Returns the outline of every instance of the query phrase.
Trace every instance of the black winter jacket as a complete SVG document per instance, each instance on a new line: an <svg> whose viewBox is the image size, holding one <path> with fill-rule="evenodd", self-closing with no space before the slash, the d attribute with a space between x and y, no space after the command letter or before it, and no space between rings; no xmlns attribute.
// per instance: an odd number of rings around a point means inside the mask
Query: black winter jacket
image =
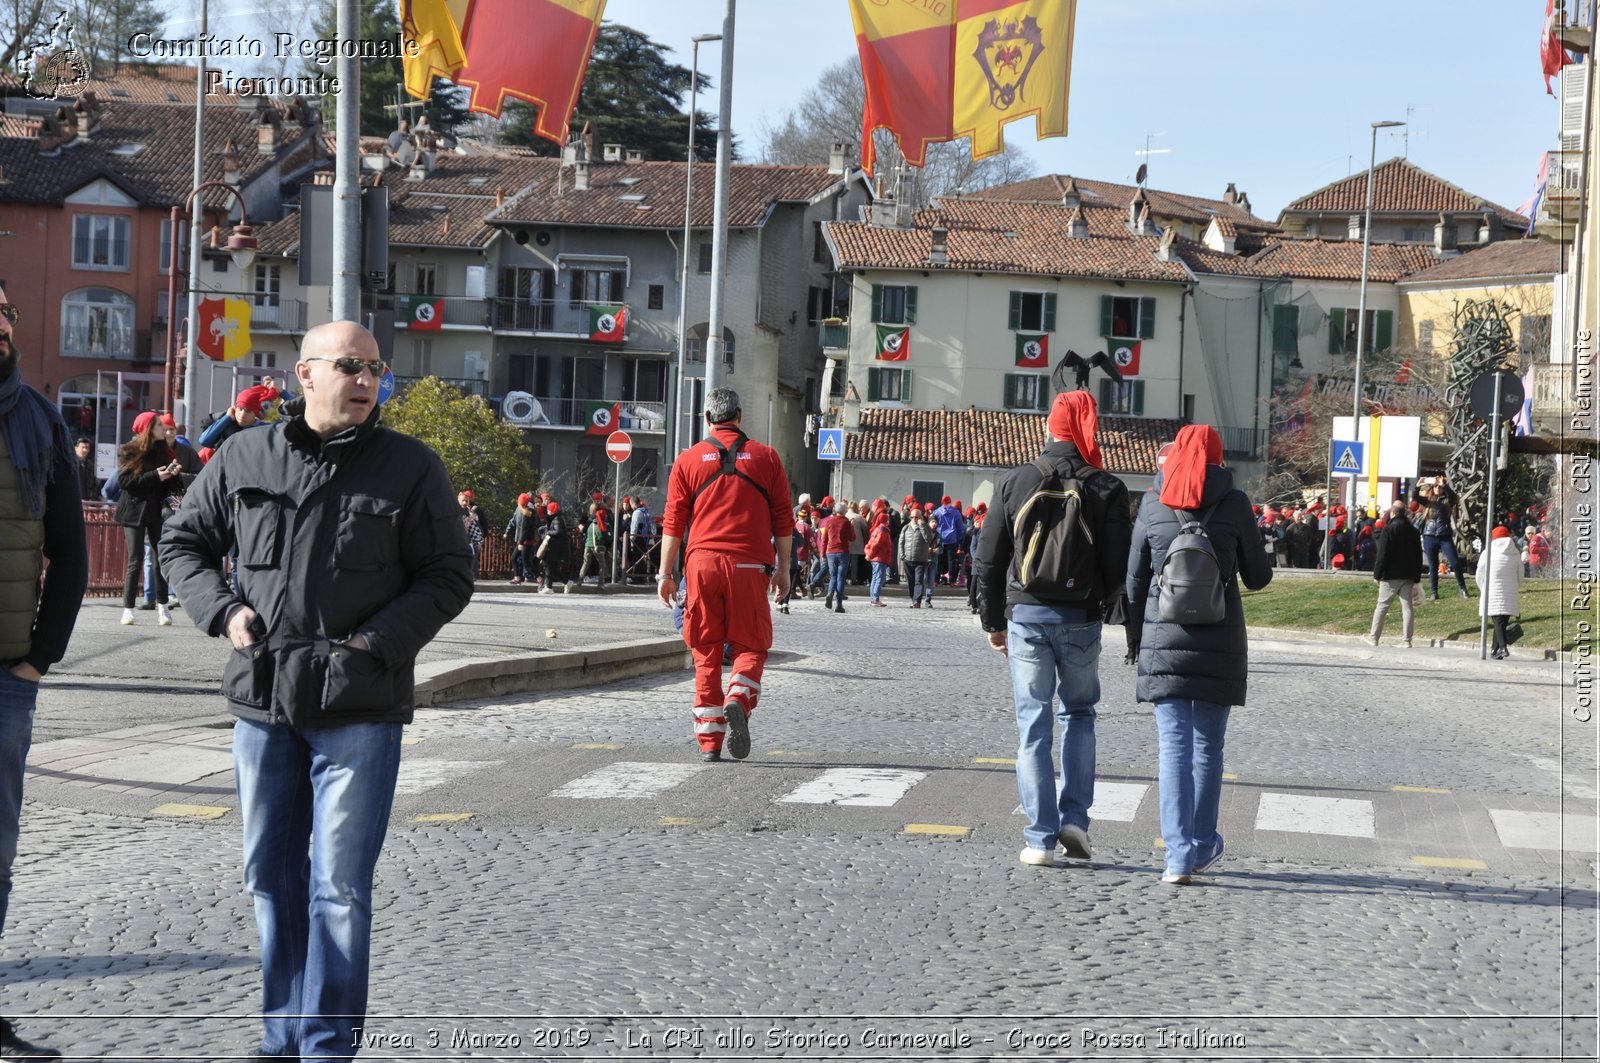
<svg viewBox="0 0 1600 1063"><path fill-rule="evenodd" d="M116 522L126 526L147 528L160 526L167 514L166 497L182 494L184 489L182 474L162 480L157 470L178 458L176 453L163 447L147 452L137 468L120 467L116 477L120 491L114 515Z"/></svg>
<svg viewBox="0 0 1600 1063"><path fill-rule="evenodd" d="M1072 442L1050 441L1043 450L1041 460L1062 475L1075 477L1084 483L1085 511L1097 545L1097 576L1093 599L1082 605L1095 620L1102 616L1106 603L1122 593L1130 538L1129 492L1120 479L1085 462ZM1013 529L1017 512L1044 479L1040 469L1031 463L1009 470L1001 479L991 502L976 554L979 612L985 632L1004 632L1011 607L1017 604L1059 604L1025 594L1011 579L1011 563L1015 548Z"/></svg>
<svg viewBox="0 0 1600 1063"><path fill-rule="evenodd" d="M1377 539L1373 575L1377 581L1416 581L1420 579L1424 568L1424 562L1421 535L1413 524L1402 516L1389 518Z"/></svg>
<svg viewBox="0 0 1600 1063"><path fill-rule="evenodd" d="M1175 513L1159 501L1162 476L1144 496L1134 528L1127 570L1127 593L1132 619L1142 622L1136 696L1140 703L1171 699L1199 699L1226 706L1245 705L1248 668L1247 635L1239 589L1240 580L1250 590L1260 589L1270 582L1274 571L1260 539L1249 498L1234 487L1230 470L1209 465L1200 506L1194 512L1196 516L1217 503L1205 525L1220 564L1225 584L1226 618L1217 625L1183 625L1159 620L1157 575L1182 522Z"/></svg>
<svg viewBox="0 0 1600 1063"><path fill-rule="evenodd" d="M224 635L227 617L238 603L251 606L264 628L254 645L232 652L223 672L223 691L235 716L254 721L309 727L372 722L410 722L413 712L413 664L422 647L465 607L473 590L472 561L454 492L438 456L416 440L368 422L324 442L298 417L284 423L235 434L219 448L165 528L159 551L169 580L197 627L213 636ZM364 634L371 652L352 649L343 643L356 634ZM223 578L223 558L235 554L234 581Z"/></svg>

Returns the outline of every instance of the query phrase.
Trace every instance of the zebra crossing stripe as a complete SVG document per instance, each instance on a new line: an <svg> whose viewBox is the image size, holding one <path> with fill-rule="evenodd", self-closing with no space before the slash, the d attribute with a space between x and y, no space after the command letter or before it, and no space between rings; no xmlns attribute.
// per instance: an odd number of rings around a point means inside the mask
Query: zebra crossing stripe
<svg viewBox="0 0 1600 1063"><path fill-rule="evenodd" d="M408 758L402 760L395 788L395 796L415 796L435 787L488 767L497 766L501 761L456 761Z"/></svg>
<svg viewBox="0 0 1600 1063"><path fill-rule="evenodd" d="M1150 788L1148 784L1096 782L1093 803L1090 808L1091 821L1109 821L1130 823L1134 821L1143 798Z"/></svg>
<svg viewBox="0 0 1600 1063"><path fill-rule="evenodd" d="M912 770L844 768L827 770L778 799L779 803L829 804L843 806L889 807L895 804L918 782L926 777L926 773Z"/></svg>
<svg viewBox="0 0 1600 1063"><path fill-rule="evenodd" d="M580 776L552 792L551 797L582 799L609 799L638 800L652 798L686 781L704 769L704 765L695 764L637 762L616 762Z"/></svg>
<svg viewBox="0 0 1600 1063"><path fill-rule="evenodd" d="M1600 822L1596 817L1545 812L1497 809L1490 809L1489 814L1503 846L1507 848L1530 848L1594 854L1600 850L1596 843L1596 832Z"/></svg>
<svg viewBox="0 0 1600 1063"><path fill-rule="evenodd" d="M1353 837L1376 838L1373 806L1370 800L1319 797L1296 794L1262 793L1258 808L1255 829L1299 833L1326 834Z"/></svg>

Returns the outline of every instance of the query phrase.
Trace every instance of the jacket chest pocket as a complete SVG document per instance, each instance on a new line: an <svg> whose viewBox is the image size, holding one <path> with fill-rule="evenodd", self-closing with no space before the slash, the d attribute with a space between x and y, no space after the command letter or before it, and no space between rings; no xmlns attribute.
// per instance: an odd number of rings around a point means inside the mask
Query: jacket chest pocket
<svg viewBox="0 0 1600 1063"><path fill-rule="evenodd" d="M279 565L284 534L285 505L283 496L256 489L244 488L235 493L233 499L235 538L238 565L247 568L274 568Z"/></svg>
<svg viewBox="0 0 1600 1063"><path fill-rule="evenodd" d="M395 564L398 558L398 531L401 514L400 504L390 499L352 494L344 500L334 545L334 563L338 568L348 571L382 571Z"/></svg>

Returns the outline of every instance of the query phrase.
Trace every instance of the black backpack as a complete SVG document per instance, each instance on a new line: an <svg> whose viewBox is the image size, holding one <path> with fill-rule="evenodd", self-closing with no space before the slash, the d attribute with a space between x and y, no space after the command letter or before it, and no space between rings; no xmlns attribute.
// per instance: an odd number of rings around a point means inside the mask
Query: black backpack
<svg viewBox="0 0 1600 1063"><path fill-rule="evenodd" d="M1075 477L1063 476L1045 462L1035 461L1033 465L1043 473L1040 483L1018 508L1012 527L1014 546L1010 575L1012 584L1032 597L1053 602L1084 603L1095 601L1098 570L1094 533L1089 526L1084 483Z"/></svg>
<svg viewBox="0 0 1600 1063"><path fill-rule="evenodd" d="M1180 531L1168 547L1158 577L1158 616L1161 621L1186 625L1217 624L1226 618L1226 605L1221 565L1205 526L1218 503L1214 502L1198 519L1190 511L1172 510L1180 519Z"/></svg>

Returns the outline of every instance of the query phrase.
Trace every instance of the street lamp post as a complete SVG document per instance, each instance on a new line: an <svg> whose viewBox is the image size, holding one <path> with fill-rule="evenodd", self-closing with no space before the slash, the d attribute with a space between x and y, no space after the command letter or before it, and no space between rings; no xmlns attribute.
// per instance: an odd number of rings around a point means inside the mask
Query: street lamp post
<svg viewBox="0 0 1600 1063"><path fill-rule="evenodd" d="M700 44L721 40L721 34L701 34L692 37L692 74L686 161L686 185L684 218L683 255L678 326L677 378L672 451L673 456L683 449L683 422L682 411L686 384L687 346L688 285L692 214L693 171L696 140L696 112L698 92L698 48Z"/></svg>
<svg viewBox="0 0 1600 1063"><path fill-rule="evenodd" d="M179 257L179 232L181 223L187 218L196 196L208 189L224 189L237 200L241 217L228 239L227 248L240 271L247 269L253 260L258 245L247 219L245 202L236 188L225 181L203 182L190 191L181 205L172 207L170 218L168 312L165 360L164 408L169 411L175 410L175 390L176 340ZM192 432L197 426L196 418L199 412L196 406L199 376L198 339L190 341L185 372L185 423ZM192 337L198 337L197 323L192 321L188 333ZM193 273L196 261L191 259L190 290L194 292Z"/></svg>
<svg viewBox="0 0 1600 1063"><path fill-rule="evenodd" d="M1353 438L1359 438L1359 422L1362 412L1362 378L1366 323L1366 307L1371 241L1370 234L1374 195L1373 180L1375 167L1376 137L1379 129L1403 126L1405 122L1390 120L1371 122L1371 146L1366 184L1366 200L1362 234L1362 255L1358 302L1355 371L1353 387ZM1356 477L1349 478L1351 490L1348 519L1353 521L1356 507ZM1373 453L1368 456L1368 461L1377 461L1377 455Z"/></svg>

